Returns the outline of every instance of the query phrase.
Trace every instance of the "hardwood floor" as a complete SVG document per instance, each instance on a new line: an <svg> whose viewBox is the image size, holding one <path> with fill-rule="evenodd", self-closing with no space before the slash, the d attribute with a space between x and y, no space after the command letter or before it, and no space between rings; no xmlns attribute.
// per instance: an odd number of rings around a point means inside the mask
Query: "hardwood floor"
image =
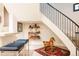
<svg viewBox="0 0 79 59"><path fill-rule="evenodd" d="M32 56L35 49L37 49L43 47L43 44L41 40L37 39L38 40L30 40L29 43L29 56Z"/></svg>

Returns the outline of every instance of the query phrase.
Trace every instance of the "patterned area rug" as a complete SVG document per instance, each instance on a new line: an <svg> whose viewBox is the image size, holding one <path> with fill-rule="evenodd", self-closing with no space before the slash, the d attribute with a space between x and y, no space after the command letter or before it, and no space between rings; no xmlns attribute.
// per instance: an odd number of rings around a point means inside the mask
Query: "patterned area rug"
<svg viewBox="0 0 79 59"><path fill-rule="evenodd" d="M52 48L52 52L50 48L48 51L45 51L45 48L43 47L35 50L35 51L44 56L69 56L70 54L71 53L67 50L54 46Z"/></svg>

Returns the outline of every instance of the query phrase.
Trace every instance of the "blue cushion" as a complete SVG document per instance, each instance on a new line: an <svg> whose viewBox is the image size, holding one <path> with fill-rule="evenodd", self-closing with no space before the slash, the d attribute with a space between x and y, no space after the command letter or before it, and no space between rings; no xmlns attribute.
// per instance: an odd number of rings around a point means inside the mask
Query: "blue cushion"
<svg viewBox="0 0 79 59"><path fill-rule="evenodd" d="M1 51L4 51L2 50L7 51L12 51L19 50L23 45L24 47L24 44L28 42L28 40L21 39L17 40L15 42L11 43L10 43L0 48Z"/></svg>

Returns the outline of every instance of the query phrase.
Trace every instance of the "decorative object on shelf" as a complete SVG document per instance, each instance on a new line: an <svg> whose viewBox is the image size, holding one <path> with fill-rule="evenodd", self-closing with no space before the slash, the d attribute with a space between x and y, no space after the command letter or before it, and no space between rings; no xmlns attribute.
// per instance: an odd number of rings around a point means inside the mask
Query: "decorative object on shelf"
<svg viewBox="0 0 79 59"><path fill-rule="evenodd" d="M40 26L39 25L35 23L36 24L33 24L29 25L29 27L30 31L28 33L29 39L40 39L40 34L39 36L40 32L39 30Z"/></svg>
<svg viewBox="0 0 79 59"><path fill-rule="evenodd" d="M21 22L17 22L17 30L18 32L22 32L23 30L23 24Z"/></svg>
<svg viewBox="0 0 79 59"><path fill-rule="evenodd" d="M32 24L34 25L29 25L29 27L30 29L37 28L37 29L41 27L40 26L36 24Z"/></svg>
<svg viewBox="0 0 79 59"><path fill-rule="evenodd" d="M48 51L50 48L52 52L52 46L54 46L54 41L55 41L54 37L52 37L48 40L50 41L43 41L44 47L45 47L45 51Z"/></svg>
<svg viewBox="0 0 79 59"><path fill-rule="evenodd" d="M73 3L73 11L79 11L79 3L75 3L74 5Z"/></svg>
<svg viewBox="0 0 79 59"><path fill-rule="evenodd" d="M32 29L34 28L30 25L29 28Z"/></svg>

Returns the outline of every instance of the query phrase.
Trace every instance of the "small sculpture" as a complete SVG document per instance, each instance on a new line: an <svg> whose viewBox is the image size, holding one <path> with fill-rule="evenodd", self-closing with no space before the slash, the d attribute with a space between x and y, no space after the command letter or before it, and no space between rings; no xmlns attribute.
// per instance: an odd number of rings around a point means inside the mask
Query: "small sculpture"
<svg viewBox="0 0 79 59"><path fill-rule="evenodd" d="M54 37L52 37L48 40L50 41L43 41L44 47L45 47L45 51L51 50L52 52L52 48L54 45L54 41L55 41Z"/></svg>

